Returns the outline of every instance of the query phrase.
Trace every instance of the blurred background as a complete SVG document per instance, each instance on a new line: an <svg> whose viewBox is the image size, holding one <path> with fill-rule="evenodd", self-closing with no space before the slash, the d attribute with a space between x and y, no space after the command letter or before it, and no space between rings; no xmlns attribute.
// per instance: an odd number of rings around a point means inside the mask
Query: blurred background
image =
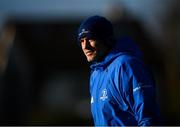
<svg viewBox="0 0 180 127"><path fill-rule="evenodd" d="M77 29L80 23L83 19L93 15L101 15L106 17L113 23L117 37L126 36L130 36L139 44L144 55L144 59L151 69L154 75L157 85L157 94L160 105L161 113L164 119L166 125L180 125L180 72L180 13L180 0L88 0L0 0L0 125L89 125L93 125L90 109L89 100L89 66L79 47L77 45L76 39Z"/></svg>

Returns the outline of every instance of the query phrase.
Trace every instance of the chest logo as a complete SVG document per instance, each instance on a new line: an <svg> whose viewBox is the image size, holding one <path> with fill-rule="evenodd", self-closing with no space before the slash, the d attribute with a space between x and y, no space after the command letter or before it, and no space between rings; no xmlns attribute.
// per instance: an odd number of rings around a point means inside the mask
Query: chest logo
<svg viewBox="0 0 180 127"><path fill-rule="evenodd" d="M108 89L103 89L102 94L101 92L100 100L104 101L104 100L108 99L107 90Z"/></svg>

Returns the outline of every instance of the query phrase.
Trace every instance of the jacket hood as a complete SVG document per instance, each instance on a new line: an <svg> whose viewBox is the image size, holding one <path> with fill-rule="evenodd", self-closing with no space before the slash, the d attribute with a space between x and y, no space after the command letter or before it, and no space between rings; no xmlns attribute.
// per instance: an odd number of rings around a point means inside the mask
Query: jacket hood
<svg viewBox="0 0 180 127"><path fill-rule="evenodd" d="M109 65L115 58L121 55L128 54L126 55L131 55L137 57L142 58L142 54L139 47L131 38L127 37L123 37L123 38L118 39L115 44L115 45L112 49L101 62L95 62L91 64L90 68L93 69L103 69Z"/></svg>

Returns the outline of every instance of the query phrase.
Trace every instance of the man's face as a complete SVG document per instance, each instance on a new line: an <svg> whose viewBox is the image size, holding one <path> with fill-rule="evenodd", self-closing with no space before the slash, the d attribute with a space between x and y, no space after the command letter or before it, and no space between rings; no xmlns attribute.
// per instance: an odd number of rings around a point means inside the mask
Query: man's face
<svg viewBox="0 0 180 127"><path fill-rule="evenodd" d="M106 53L108 49L102 42L100 42L97 40L90 38L85 37L80 39L81 47L86 57L88 62L92 62L100 60Z"/></svg>

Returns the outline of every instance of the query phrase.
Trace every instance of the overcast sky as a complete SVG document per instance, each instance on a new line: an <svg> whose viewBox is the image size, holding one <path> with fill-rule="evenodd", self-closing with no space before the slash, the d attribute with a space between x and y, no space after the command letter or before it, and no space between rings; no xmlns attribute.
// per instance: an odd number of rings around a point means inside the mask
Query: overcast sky
<svg viewBox="0 0 180 127"><path fill-rule="evenodd" d="M6 15L6 14L18 17L24 17L29 18L36 17L48 17L53 18L51 17L62 18L62 19L65 18L72 19L88 15L95 14L102 14L107 7L113 0L0 0L0 15Z"/></svg>
<svg viewBox="0 0 180 127"><path fill-rule="evenodd" d="M77 19L86 16L97 14L103 15L106 11L106 9L115 3L115 5L118 1L122 6L133 13L140 18L145 18L146 20L147 16L151 18L152 16L157 15L157 17L162 16L163 12L167 13L167 7L174 3L173 1L179 1L177 0L0 0L0 16L5 15L9 15L14 16L17 18L21 17L19 18L36 19L40 19L44 17L47 18L74 19L72 20Z"/></svg>

